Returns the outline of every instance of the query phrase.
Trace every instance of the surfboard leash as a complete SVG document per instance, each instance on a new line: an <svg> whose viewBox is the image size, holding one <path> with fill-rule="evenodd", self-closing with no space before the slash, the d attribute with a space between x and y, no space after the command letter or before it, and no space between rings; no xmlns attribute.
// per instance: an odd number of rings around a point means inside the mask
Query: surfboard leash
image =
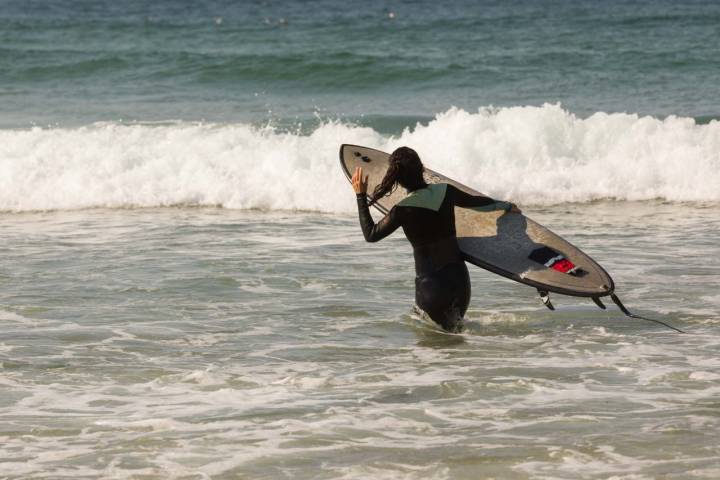
<svg viewBox="0 0 720 480"><path fill-rule="evenodd" d="M679 333L688 333L682 330L662 321L650 318L645 317L631 313L622 303L618 297L614 293L609 296L612 300L625 315L631 318L633 318L647 321L657 323L666 327Z"/></svg>

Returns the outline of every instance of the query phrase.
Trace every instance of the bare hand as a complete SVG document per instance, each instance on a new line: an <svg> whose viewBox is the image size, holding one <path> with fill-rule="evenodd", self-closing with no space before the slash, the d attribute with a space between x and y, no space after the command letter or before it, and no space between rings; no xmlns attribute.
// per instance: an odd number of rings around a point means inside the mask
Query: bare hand
<svg viewBox="0 0 720 480"><path fill-rule="evenodd" d="M354 190L356 194L365 194L367 191L368 181L368 177L369 176L365 175L363 180L363 171L361 167L356 167L355 171L352 177L352 185Z"/></svg>

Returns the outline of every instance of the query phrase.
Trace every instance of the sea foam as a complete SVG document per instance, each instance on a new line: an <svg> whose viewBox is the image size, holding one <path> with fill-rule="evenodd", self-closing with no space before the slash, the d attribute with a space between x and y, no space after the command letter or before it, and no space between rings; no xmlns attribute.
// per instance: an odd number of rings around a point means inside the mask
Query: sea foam
<svg viewBox="0 0 720 480"><path fill-rule="evenodd" d="M307 135L246 124L204 124L132 125L105 123L76 128L40 128L0 131L0 211L21 211L110 207L152 207L178 205L215 206L240 209L297 210L344 212L353 211L354 198L338 164L338 149L341 143L354 143L389 151L404 144L416 148L428 167L459 180L493 197L512 200L522 205L591 201L595 199L693 201L720 202L720 121L700 126L691 118L671 117L660 119L629 114L598 113L582 119L556 105L537 107L483 108L473 113L453 107L426 124L418 124L396 136L386 136L370 128L334 121L325 122Z"/></svg>

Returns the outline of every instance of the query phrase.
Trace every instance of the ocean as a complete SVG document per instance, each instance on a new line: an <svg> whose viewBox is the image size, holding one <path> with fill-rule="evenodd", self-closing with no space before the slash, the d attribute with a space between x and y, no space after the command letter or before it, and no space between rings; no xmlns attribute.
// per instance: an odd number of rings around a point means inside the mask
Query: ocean
<svg viewBox="0 0 720 480"><path fill-rule="evenodd" d="M6 0L0 12L0 479L279 479L710 479L720 477L720 277L718 273L720 208L720 4L714 2L474 1L274 1L144 2ZM353 193L339 167L338 148L346 142L389 151L404 144L416 149L427 166L496 198L512 200L528 215L583 249L613 275L619 296L632 311L682 327L685 335L596 306L590 300L552 295L557 311L546 310L534 290L471 266L473 296L462 335L445 334L413 312L414 276L411 248L400 232L372 246L361 238Z"/></svg>

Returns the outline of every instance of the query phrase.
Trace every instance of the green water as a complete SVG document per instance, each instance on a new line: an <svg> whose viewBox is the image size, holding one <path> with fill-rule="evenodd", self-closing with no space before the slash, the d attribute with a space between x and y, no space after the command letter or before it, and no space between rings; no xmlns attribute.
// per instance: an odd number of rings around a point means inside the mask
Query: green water
<svg viewBox="0 0 720 480"><path fill-rule="evenodd" d="M429 2L365 2L353 5L330 0L303 2L278 1L236 2L229 1L154 3L134 0L120 3L65 0L49 5L45 2L12 0L0 11L0 94L3 100L2 126L79 125L96 121L201 120L241 122L312 117L316 113L327 118L367 115L431 116L454 105L470 110L485 105L506 106L560 102L572 111L585 116L600 111L717 118L720 113L717 91L720 6L713 2L685 2L682 6L669 1L614 2L586 1L456 2L445 6Z"/></svg>

